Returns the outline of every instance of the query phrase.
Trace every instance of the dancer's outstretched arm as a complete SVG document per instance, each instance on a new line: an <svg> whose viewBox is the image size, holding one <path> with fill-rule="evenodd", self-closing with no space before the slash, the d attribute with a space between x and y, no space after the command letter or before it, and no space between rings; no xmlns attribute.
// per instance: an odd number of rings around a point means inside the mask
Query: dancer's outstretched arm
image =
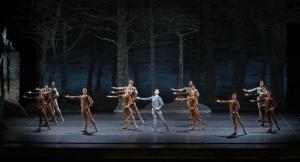
<svg viewBox="0 0 300 162"><path fill-rule="evenodd" d="M112 89L117 90L122 90L126 88L127 87L113 87L115 86L111 87Z"/></svg>
<svg viewBox="0 0 300 162"><path fill-rule="evenodd" d="M253 92L257 92L260 87L257 87L252 89L246 90L248 89L243 89L244 92L253 93Z"/></svg>
<svg viewBox="0 0 300 162"><path fill-rule="evenodd" d="M179 89L171 88L172 91L184 91L188 89L188 87L186 87Z"/></svg>
<svg viewBox="0 0 300 162"><path fill-rule="evenodd" d="M65 97L69 99L80 99L81 96L69 96L68 93Z"/></svg>
<svg viewBox="0 0 300 162"><path fill-rule="evenodd" d="M141 97L137 97L138 100L143 100L144 101L148 100L152 100L152 97L142 98Z"/></svg>
<svg viewBox="0 0 300 162"><path fill-rule="evenodd" d="M175 100L180 101L185 101L189 99L187 98L177 98L179 97L175 98Z"/></svg>
<svg viewBox="0 0 300 162"><path fill-rule="evenodd" d="M21 97L28 99L39 99L40 97L39 96L29 97L24 95Z"/></svg>
<svg viewBox="0 0 300 162"><path fill-rule="evenodd" d="M105 97L110 98L121 98L122 96L123 95L111 96L113 95L109 95Z"/></svg>
<svg viewBox="0 0 300 162"><path fill-rule="evenodd" d="M221 100L217 99L216 102L219 103L231 103L233 101L231 100Z"/></svg>

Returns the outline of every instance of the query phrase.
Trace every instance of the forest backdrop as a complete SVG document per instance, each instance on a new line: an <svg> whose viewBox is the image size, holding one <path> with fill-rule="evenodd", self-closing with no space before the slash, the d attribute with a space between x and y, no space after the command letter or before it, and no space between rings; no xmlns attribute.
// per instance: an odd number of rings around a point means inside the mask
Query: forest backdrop
<svg viewBox="0 0 300 162"><path fill-rule="evenodd" d="M82 88L86 87L96 102L96 110L107 111L113 111L118 102L104 97L111 91L110 86L122 86L127 84L128 79L133 79L138 90L140 96L150 96L155 88L161 89L161 95L166 103L172 102L174 98L169 88L178 88L187 85L189 80L193 80L201 95L200 102L211 107L215 106L215 98L228 98L231 91L236 91L241 104L249 107L254 105L248 103L246 98L242 96L242 88L256 88L260 79L265 81L267 88L271 90L273 95L277 99L280 108L284 108L286 104L287 86L287 24L296 19L289 13L295 10L292 4L297 1L277 0L200 0L105 0L101 1L93 0L84 1L80 0L69 1L63 0L33 0L17 3L14 7L16 11L9 16L10 27L12 40L19 39L15 43L16 49L21 50L21 71L29 73L25 69L31 69L33 74L27 74L32 78L21 77L21 93L26 93L26 91L46 84L51 81L55 81L61 96L66 94L75 95L81 94ZM76 103L67 101L62 96L59 101L63 110L68 108L68 103ZM22 41L27 41L26 48L31 50L24 51ZM21 101L22 104L27 105L28 101Z"/></svg>

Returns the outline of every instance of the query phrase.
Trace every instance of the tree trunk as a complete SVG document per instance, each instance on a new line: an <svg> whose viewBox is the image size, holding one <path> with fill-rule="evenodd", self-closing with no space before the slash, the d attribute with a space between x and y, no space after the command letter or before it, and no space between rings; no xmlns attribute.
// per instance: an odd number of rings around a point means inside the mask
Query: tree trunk
<svg viewBox="0 0 300 162"><path fill-rule="evenodd" d="M154 23L153 6L153 0L150 0L150 18L150 28L149 26L150 34L150 84L151 92L155 92L154 91L156 87L156 79L155 72L156 74L155 67L156 69L155 58L155 45L154 28Z"/></svg>
<svg viewBox="0 0 300 162"><path fill-rule="evenodd" d="M56 57L57 53L56 40L56 34L60 19L61 13L61 8L62 0L60 0L57 6L56 14L55 25L53 29L51 39L52 55L52 60L51 64L50 71L48 79L48 82L50 82L54 81L54 77L56 69Z"/></svg>
<svg viewBox="0 0 300 162"><path fill-rule="evenodd" d="M214 51L215 50L211 47L207 47L205 51L206 51L205 58L205 72L204 76L205 82L205 98L204 100L209 104L213 104L215 99L216 93L216 85L215 68Z"/></svg>
<svg viewBox="0 0 300 162"><path fill-rule="evenodd" d="M215 45L214 24L214 20L212 11L211 2L209 1L203 1L203 8L204 6L203 15L203 19L206 23L203 27L203 43L204 47L205 69L204 77L205 83L205 94L204 101L208 104L213 104L216 96L216 86L215 65L215 56L214 51Z"/></svg>
<svg viewBox="0 0 300 162"><path fill-rule="evenodd" d="M184 69L183 64L183 58L184 42L184 36L179 34L178 33L179 41L179 78L178 87L181 88L183 87L183 67Z"/></svg>
<svg viewBox="0 0 300 162"><path fill-rule="evenodd" d="M10 50L7 51L6 60L6 65L7 63L6 68L6 74L7 74L6 78L7 92L9 95L10 87L10 55L9 57Z"/></svg>
<svg viewBox="0 0 300 162"><path fill-rule="evenodd" d="M102 98L101 93L101 81L102 69L104 62L103 58L100 58L100 61L98 67L97 66L96 84L94 93L94 97L98 99L96 100L95 101L95 105L96 107L100 107L101 103L102 100L100 99Z"/></svg>
<svg viewBox="0 0 300 162"><path fill-rule="evenodd" d="M91 54L91 58L88 71L87 82L87 89L88 89L90 94L94 93L92 91L93 79L93 75L95 67L96 57L97 51L96 40L94 40L94 47Z"/></svg>
<svg viewBox="0 0 300 162"><path fill-rule="evenodd" d="M66 95L67 93L67 67L66 63L67 59L66 60L67 56L67 52L68 54L67 47L67 25L66 21L63 25L63 43L62 47L63 46L60 59L61 67L61 86L62 96Z"/></svg>
<svg viewBox="0 0 300 162"><path fill-rule="evenodd" d="M199 35L201 34L197 33L198 34L193 37L196 39L193 44L193 49L192 57L190 59L191 64L191 68L190 77L197 89L198 88L200 87L200 80L201 80L200 76L200 72L199 68L200 64L200 56L201 52L200 45L201 45L200 41L201 39Z"/></svg>
<svg viewBox="0 0 300 162"><path fill-rule="evenodd" d="M232 55L234 67L233 81L232 79L233 90L238 94L236 95L242 99L242 90L244 86L245 77L247 60L246 54L242 51L243 47L243 43L244 39L243 40L244 31L243 31L245 27L243 24L243 19L239 2L240 1L236 0L233 5L234 5L233 14L233 34Z"/></svg>
<svg viewBox="0 0 300 162"><path fill-rule="evenodd" d="M269 52L268 52L266 36L267 36L267 24L265 22L261 21L260 20L259 24L258 24L261 37L261 49L262 61L260 75L260 80L261 80L265 81L267 65L268 63L268 59L267 57Z"/></svg>
<svg viewBox="0 0 300 162"><path fill-rule="evenodd" d="M283 75L284 63L286 51L286 24L277 24L273 26L272 31L272 41L273 39L272 48L272 53L270 67L270 75L271 87L272 95L277 102L279 108L284 108L286 107L285 103L286 99L284 93Z"/></svg>
<svg viewBox="0 0 300 162"><path fill-rule="evenodd" d="M133 65L133 72L134 78L133 76L134 80L134 83L135 87L139 87L139 81L138 83L139 77L139 66L138 59L137 55L139 54L135 53L134 52Z"/></svg>
<svg viewBox="0 0 300 162"><path fill-rule="evenodd" d="M0 70L0 76L1 86L0 105L0 131L5 130L7 130L7 127L5 125L3 120L4 120L3 114L4 112L4 100L5 96L4 83L4 70L3 59L1 59Z"/></svg>
<svg viewBox="0 0 300 162"><path fill-rule="evenodd" d="M113 49L112 52L112 85L116 86L117 84L117 53L115 49Z"/></svg>
<svg viewBox="0 0 300 162"><path fill-rule="evenodd" d="M50 71L48 79L48 82L50 82L54 81L54 77L56 69L56 53L57 53L55 41L56 36L54 31L54 35L53 33L51 40L52 54L52 60L51 64Z"/></svg>
<svg viewBox="0 0 300 162"><path fill-rule="evenodd" d="M127 12L126 5L127 5L126 1L122 0L117 0L117 29L117 78L117 86L124 86L127 82L129 77L128 74L128 60L127 49L128 51L127 44L127 27L128 29L127 20ZM115 112L117 112L122 111L120 99L118 103L118 104L114 111Z"/></svg>
<svg viewBox="0 0 300 162"><path fill-rule="evenodd" d="M42 43L41 52L39 52L39 56L38 69L39 79L38 84L39 82L39 87L42 87L44 83L44 81L43 83L45 71L47 64L46 65L46 60L48 45L48 36L44 36L43 41L42 39Z"/></svg>

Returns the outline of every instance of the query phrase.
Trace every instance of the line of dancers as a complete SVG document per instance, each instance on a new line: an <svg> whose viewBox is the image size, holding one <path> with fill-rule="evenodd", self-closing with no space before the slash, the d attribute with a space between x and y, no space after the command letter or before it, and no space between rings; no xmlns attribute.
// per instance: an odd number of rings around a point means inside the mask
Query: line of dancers
<svg viewBox="0 0 300 162"><path fill-rule="evenodd" d="M55 82L51 82L50 87L46 85L42 88L37 88L33 91L28 91L28 94L32 95L30 96L23 95L22 97L28 99L35 100L37 104L37 109L36 109L39 116L39 126L37 130L38 131L40 132L42 126L46 126L50 129L51 129L49 125L49 119L55 122L55 126L58 123L56 117L57 113L60 117L61 121L64 121L64 119L61 111L58 104L57 99L59 96L59 94L55 86ZM43 121L45 121L45 124L43 124Z"/></svg>
<svg viewBox="0 0 300 162"><path fill-rule="evenodd" d="M153 122L153 131L157 133L157 118L159 117L166 128L167 132L169 132L169 127L165 119L161 110L164 105L162 98L159 95L159 89L155 89L154 95L144 98L138 96L137 88L133 85L133 80L129 80L127 86L119 87L112 87L111 95L105 96L108 98L117 98L122 100L122 107L124 114L124 125L123 129L128 129L129 125L133 125L134 129L139 129L136 119L138 119L140 126L144 124L144 120L138 110L137 104L137 100L147 101L147 100L151 101ZM41 131L41 126L47 126L50 130L49 119L53 120L57 125L56 112L60 115L61 120L64 121L63 117L58 105L57 100L59 95L57 90L55 87L55 82L52 82L50 87L46 86L42 88L37 88L34 93L30 91L27 93L35 95L34 97L22 96L25 98L37 100L39 119L39 124L38 131ZM261 122L260 126L264 126L265 118L267 114L269 125L267 132L272 132L273 122L274 121L279 131L280 129L275 114L274 110L277 105L271 94L264 85L264 81L260 81L260 86L250 90L243 89L245 96L257 96L256 100L250 99L249 101L253 103L257 102L259 117L258 121ZM204 119L201 116L199 109L198 110L199 104L198 99L200 96L192 81L189 81L188 87L184 87L180 89L171 88L171 90L176 97L175 101L186 101L189 113L190 126L190 130L195 130L196 121L199 121L200 127L203 131L205 127ZM88 90L83 87L82 95L76 96L65 95L67 99L80 99L80 110L83 121L83 128L82 132L88 132L88 121L91 121L95 129L95 133L99 131L90 109L92 108L93 102L92 98L88 94ZM228 104L233 126L233 136L237 135L237 123L239 123L245 136L247 133L238 112L241 109L235 92L232 92L230 100L223 100L217 99L215 103ZM46 124L42 124L44 120Z"/></svg>

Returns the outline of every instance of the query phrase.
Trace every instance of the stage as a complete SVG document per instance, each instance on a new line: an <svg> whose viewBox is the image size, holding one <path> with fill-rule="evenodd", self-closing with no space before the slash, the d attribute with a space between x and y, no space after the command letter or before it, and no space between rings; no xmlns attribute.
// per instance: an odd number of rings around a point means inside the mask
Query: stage
<svg viewBox="0 0 300 162"><path fill-rule="evenodd" d="M257 121L257 114L254 112L241 112L240 115L248 133L245 136L239 126L237 136L229 136L232 132L232 124L228 112L217 112L208 114L202 114L207 128L200 130L199 122L195 130L189 130L188 114L164 114L170 128L170 133L166 132L162 124L158 121L158 132L153 132L152 125L152 118L151 114L142 114L146 124L140 126L136 131L132 126L127 130L122 129L123 125L123 114L103 113L94 114L98 128L100 128L100 132L93 133L94 129L90 123L89 127L90 133L81 133L82 121L79 114L64 114L65 118L65 122L60 122L55 126L51 121L51 130L44 126L41 133L35 131L39 122L36 117L32 116L24 118L6 119L5 123L10 129L1 132L1 146L3 155L10 157L18 153L25 157L33 155L43 157L43 153L58 152L63 157L77 157L76 152L85 152L93 157L113 158L124 157L130 158L134 157L139 158L159 158L155 155L159 154L163 157L180 158L212 158L209 156L233 158L225 153L234 150L242 153L235 155L237 156L253 158L259 156L266 158L279 157L299 158L298 151L299 147L300 123L297 119L297 115L293 114L279 113L277 116L281 130L279 131L274 127L272 133L266 133L268 124L266 123L265 127L260 127ZM266 153L260 154L256 154L262 150Z"/></svg>

